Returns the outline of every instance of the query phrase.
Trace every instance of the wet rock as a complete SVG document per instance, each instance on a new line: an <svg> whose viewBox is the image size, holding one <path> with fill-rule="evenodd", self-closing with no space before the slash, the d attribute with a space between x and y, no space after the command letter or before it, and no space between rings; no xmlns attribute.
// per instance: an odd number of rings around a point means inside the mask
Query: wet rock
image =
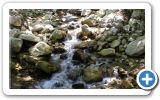
<svg viewBox="0 0 160 100"><path fill-rule="evenodd" d="M76 50L74 53L72 60L76 60L82 62L83 63L87 63L89 59L89 56L86 54L88 53L86 53L82 50Z"/></svg>
<svg viewBox="0 0 160 100"><path fill-rule="evenodd" d="M10 15L9 20L10 25L17 26L15 27L20 27L22 24L21 16L11 16Z"/></svg>
<svg viewBox="0 0 160 100"><path fill-rule="evenodd" d="M23 44L23 40L18 38L10 38L10 48L12 52L16 52L16 53L20 52L21 49Z"/></svg>
<svg viewBox="0 0 160 100"><path fill-rule="evenodd" d="M61 47L54 47L53 52L53 53L57 53L55 54L60 53L65 53L67 51L64 47L60 46Z"/></svg>
<svg viewBox="0 0 160 100"><path fill-rule="evenodd" d="M85 87L86 87L84 83L76 83L72 85L72 88L75 89L85 89Z"/></svg>
<svg viewBox="0 0 160 100"><path fill-rule="evenodd" d="M32 34L20 34L19 37L20 38L27 41L34 42L38 42L43 41L39 38L41 37L38 37Z"/></svg>
<svg viewBox="0 0 160 100"><path fill-rule="evenodd" d="M51 74L55 72L59 71L60 67L59 65L55 64L51 64L45 61L39 61L36 63L36 67L40 69L46 73Z"/></svg>
<svg viewBox="0 0 160 100"><path fill-rule="evenodd" d="M64 59L63 60L67 59L68 55L67 57L67 53L64 53L60 55L60 59Z"/></svg>
<svg viewBox="0 0 160 100"><path fill-rule="evenodd" d="M89 15L89 13L90 15L92 11L89 9L83 9L81 13L81 16L84 17Z"/></svg>
<svg viewBox="0 0 160 100"><path fill-rule="evenodd" d="M113 48L114 48L120 45L120 41L119 40L116 40L112 41L113 42L109 45Z"/></svg>
<svg viewBox="0 0 160 100"><path fill-rule="evenodd" d="M53 43L64 40L66 37L66 33L67 35L66 31L60 30L56 29L58 30L54 30L50 38L50 39Z"/></svg>
<svg viewBox="0 0 160 100"><path fill-rule="evenodd" d="M106 48L108 49L103 49L99 52L98 53L99 55L104 56L111 56L115 55L115 49L111 48Z"/></svg>
<svg viewBox="0 0 160 100"><path fill-rule="evenodd" d="M123 69L124 68L120 68L119 67L118 72L119 77L123 79L123 78L127 78L128 72Z"/></svg>
<svg viewBox="0 0 160 100"><path fill-rule="evenodd" d="M38 42L37 44L29 49L29 53L34 56L43 56L51 54L52 50L51 48L47 43L43 42Z"/></svg>
<svg viewBox="0 0 160 100"><path fill-rule="evenodd" d="M88 83L93 82L101 81L103 76L102 73L102 72L99 67L91 66L87 67L86 67L83 72L83 77L84 81Z"/></svg>
<svg viewBox="0 0 160 100"><path fill-rule="evenodd" d="M68 78L72 80L77 80L80 75L81 75L82 69L80 68L72 68L68 71L67 76Z"/></svg>
<svg viewBox="0 0 160 100"><path fill-rule="evenodd" d="M90 19L86 19L80 23L85 24L86 24L90 27L92 27L96 26L97 23L95 19L94 19L88 18Z"/></svg>
<svg viewBox="0 0 160 100"><path fill-rule="evenodd" d="M139 56L143 54L144 54L145 50L145 39L143 38L139 40L136 40L128 44L126 49L125 52L127 55L132 56Z"/></svg>

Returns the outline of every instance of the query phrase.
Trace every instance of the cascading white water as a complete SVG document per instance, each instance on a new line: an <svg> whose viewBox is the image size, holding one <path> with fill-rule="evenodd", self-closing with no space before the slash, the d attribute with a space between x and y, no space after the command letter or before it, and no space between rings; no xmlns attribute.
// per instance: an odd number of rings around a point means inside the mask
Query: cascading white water
<svg viewBox="0 0 160 100"><path fill-rule="evenodd" d="M41 84L39 84L41 88L47 89L58 88L72 88L72 80L70 80L68 79L66 74L67 72L67 68L70 67L74 67L74 65L72 63L72 59L74 52L74 45L78 44L79 42L75 35L72 35L72 39L70 40L66 40L64 43L65 46L64 47L67 51L67 58L63 60L60 64L61 68L61 72L59 73L57 73L53 74L50 80L45 80L41 82L39 83ZM57 55L53 55L53 57L56 57L56 59L54 58L53 60L59 60L59 56L58 58L59 55L55 54Z"/></svg>
<svg viewBox="0 0 160 100"><path fill-rule="evenodd" d="M64 42L64 48L67 50L66 57L67 55L66 59L60 60L60 54L54 54L50 55L52 56L52 61L55 62L59 62L59 63L61 67L61 71L58 73L54 73L51 78L52 79L46 80L44 80L39 83L36 87L36 88L49 89L71 89L74 82L75 83L79 83L77 82L84 83L82 77L80 77L76 80L73 81L73 80L68 79L68 78L67 74L69 70L67 69L71 69L78 68L81 66L79 65L74 65L72 62L72 58L74 54L74 46L79 43L81 42L76 38L77 32L78 34L81 30L81 21L77 21L77 23L78 23L80 27L73 30L70 30L69 29L68 34L71 35L72 39L68 39L65 41ZM99 83L103 83L105 84L110 82L115 79L117 78L115 77L104 77L102 81L100 82L96 82ZM104 61L101 59L100 59L96 62L96 65L100 65L100 64L105 62L106 64L107 60L106 58ZM95 83L91 84L86 84L87 88L94 88L95 84ZM63 27L67 26L67 22L66 24L61 25L61 27ZM117 74L116 70L114 73ZM117 76L116 74L115 76Z"/></svg>

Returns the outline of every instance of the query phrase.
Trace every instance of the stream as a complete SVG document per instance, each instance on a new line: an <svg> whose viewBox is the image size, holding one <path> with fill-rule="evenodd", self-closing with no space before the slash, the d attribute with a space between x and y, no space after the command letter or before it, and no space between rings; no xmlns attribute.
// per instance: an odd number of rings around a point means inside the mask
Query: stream
<svg viewBox="0 0 160 100"><path fill-rule="evenodd" d="M74 54L74 47L75 45L80 43L80 40L76 38L77 33L81 31L81 21L79 20L78 19L77 23L80 27L73 30L69 30L68 33L72 38L68 38L67 40L62 43L64 43L64 47L67 51L65 59L61 59L60 56L62 54L52 54L51 57L51 62L55 62L60 64L61 68L61 71L58 73L54 73L49 80L42 80L39 84L35 86L36 88L45 89L70 89L74 88L73 84L74 86L74 83L76 88L76 84L78 87L89 88L96 88L95 84L101 83L106 84L110 82L115 79L116 79L117 74L117 70L114 71L115 77L104 77L102 81L101 82L97 82L91 83L89 84L84 82L82 76L79 76L77 80L74 80L68 79L67 75L71 70L76 69L80 69L86 65L82 64L78 65L73 64L72 59L72 58ZM99 65L103 63L107 63L108 60L107 59L97 58L96 65ZM61 27L65 27L68 23L61 25ZM73 23L72 21L69 23Z"/></svg>

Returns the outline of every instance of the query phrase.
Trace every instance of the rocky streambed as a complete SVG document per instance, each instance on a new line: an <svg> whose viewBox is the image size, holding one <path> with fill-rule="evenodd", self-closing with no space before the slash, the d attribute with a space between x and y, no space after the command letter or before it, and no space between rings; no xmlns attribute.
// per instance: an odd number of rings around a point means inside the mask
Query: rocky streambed
<svg viewBox="0 0 160 100"><path fill-rule="evenodd" d="M139 88L136 82L136 76L139 71L145 67L144 56L145 58L145 14L144 10L132 9L76 9L35 9L37 10L32 9L28 10L24 9L10 9L10 28L9 32L10 38L10 88L19 89L124 89Z"/></svg>

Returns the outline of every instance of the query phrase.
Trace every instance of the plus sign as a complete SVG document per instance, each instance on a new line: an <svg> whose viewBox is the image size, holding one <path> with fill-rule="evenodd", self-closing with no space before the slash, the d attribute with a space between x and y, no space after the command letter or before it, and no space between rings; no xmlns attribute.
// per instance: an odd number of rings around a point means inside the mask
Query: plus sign
<svg viewBox="0 0 160 100"><path fill-rule="evenodd" d="M146 74L146 77L141 79L144 81L145 81L146 85L149 85L149 81L152 81L152 78L149 77L149 74Z"/></svg>

